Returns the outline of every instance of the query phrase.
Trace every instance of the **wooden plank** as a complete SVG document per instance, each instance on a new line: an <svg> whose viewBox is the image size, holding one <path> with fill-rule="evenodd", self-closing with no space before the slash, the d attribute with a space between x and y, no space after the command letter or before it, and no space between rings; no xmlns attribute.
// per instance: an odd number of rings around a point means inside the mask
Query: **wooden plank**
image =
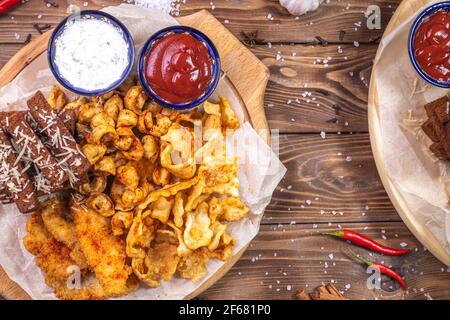
<svg viewBox="0 0 450 320"><path fill-rule="evenodd" d="M402 223L376 224L359 224L349 223L341 226L361 232L378 241L394 246L406 243L414 252L402 257L369 256L367 251L338 240L318 235L318 233L333 229L324 224L312 229L310 225L281 226L262 226L259 234L241 259L226 276L198 298L204 299L293 299L296 291L305 289L309 291L322 284L334 282L337 288L344 292L344 296L353 299L426 299L430 297L434 299L448 299L450 292L450 270L423 248ZM366 257L391 265L403 274L408 285L408 291L398 290L396 284L386 278L382 278L382 290L369 290L366 284L367 278L366 269L349 259L344 253L347 248L360 252ZM383 240L383 235L388 240Z"/></svg>
<svg viewBox="0 0 450 320"><path fill-rule="evenodd" d="M265 104L267 117L271 128L279 128L283 132L364 132L368 131L367 122L367 98L368 94L367 81L369 77L373 59L376 53L377 44L356 46L352 45L307 46L299 45L273 46L256 46L252 50L269 68L271 75L266 93ZM336 112L336 105L341 110Z"/></svg>
<svg viewBox="0 0 450 320"><path fill-rule="evenodd" d="M12 58L12 56L18 52L23 46L23 44L12 44L10 45L1 45L0 56L0 69L5 65L7 61Z"/></svg>
<svg viewBox="0 0 450 320"><path fill-rule="evenodd" d="M273 195L272 201L265 212L263 223L275 224L332 222L336 223L349 222L400 221L383 187L378 175L373 158L368 134L326 135L325 140L318 134L290 134L280 136L279 143L280 158L287 168L288 172ZM277 150L278 144L274 143L273 147Z"/></svg>
<svg viewBox="0 0 450 320"><path fill-rule="evenodd" d="M289 14L276 0L244 0L240 1L230 0L213 1L195 0L188 0L185 4L181 3L181 15L188 15L202 9L207 9L212 13L222 22L228 21L227 26L235 35L242 39L242 32L252 32L258 29L258 38L265 42L294 42L298 43L313 40L315 36L320 36L328 41L341 42L339 37L340 29L347 33L343 40L348 43L355 41L366 42L378 38L382 35L385 26L392 15L400 0L382 0L374 1L364 0L332 1L328 4L324 4L316 11L297 18ZM62 17L66 15L67 1L57 0L58 8L47 8L43 1L30 1L0 17L0 43L5 42L15 41L14 35L15 31L23 37L30 33L37 34L31 24L37 22L48 23L55 25ZM369 30L366 25L366 20L364 13L369 5L380 5L382 22L382 28L378 30ZM122 0L97 0L89 2L87 7L83 6L84 1L70 1L79 6L84 9L96 9L109 5L121 4ZM11 16L13 16L15 25L11 29ZM362 27L357 27L354 23L360 23ZM37 19L38 15L42 15L41 19ZM272 20L267 17L270 13Z"/></svg>
<svg viewBox="0 0 450 320"><path fill-rule="evenodd" d="M360 0L340 1L332 1L322 4L317 11L312 12L297 18L291 15L280 5L278 0L249 0L237 1L230 0L226 1L212 1L206 6L220 21L229 20L228 27L235 34L241 36L242 32L249 32L258 31L258 38L265 42L303 42L312 41L317 35L329 41L341 42L339 35L341 29L347 33L343 41L349 42L358 41L369 41L380 37L386 25L400 2L399 0L377 1ZM366 25L365 13L369 5L379 5L381 12L382 28L378 30L369 30ZM181 5L182 13L186 14L205 7L205 1L199 0L189 0ZM362 25L358 28L354 23Z"/></svg>

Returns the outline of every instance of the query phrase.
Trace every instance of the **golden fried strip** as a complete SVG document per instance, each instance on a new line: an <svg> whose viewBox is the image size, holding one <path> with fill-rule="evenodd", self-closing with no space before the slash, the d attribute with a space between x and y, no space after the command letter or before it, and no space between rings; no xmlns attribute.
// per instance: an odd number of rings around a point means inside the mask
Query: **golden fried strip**
<svg viewBox="0 0 450 320"><path fill-rule="evenodd" d="M70 258L70 248L64 244L55 240L50 233L45 227L43 220L39 214L35 212L28 220L26 228L27 234L23 239L25 247L29 252L36 256L36 264L45 274L45 280L46 284L55 289L55 295L61 299L102 299L106 297L100 284L95 285L95 279L88 284L78 289L72 289L67 286L68 279L73 273L69 271L77 264ZM83 274L80 269L80 278Z"/></svg>
<svg viewBox="0 0 450 320"><path fill-rule="evenodd" d="M108 296L118 296L126 294L137 287L134 285L130 287L128 280L132 271L130 266L126 265L126 258L125 245L124 241L117 237L113 236L110 224L110 220L100 215L94 211L72 200L71 208L74 219L75 228L81 249L85 255L88 263L96 275Z"/></svg>
<svg viewBox="0 0 450 320"><path fill-rule="evenodd" d="M85 258L79 246L75 233L74 225L65 219L68 214L67 210L63 202L59 201L56 199L52 199L43 204L41 214L43 222L46 228L55 239L56 240L63 243L72 250L70 256L81 269L86 269L88 266Z"/></svg>

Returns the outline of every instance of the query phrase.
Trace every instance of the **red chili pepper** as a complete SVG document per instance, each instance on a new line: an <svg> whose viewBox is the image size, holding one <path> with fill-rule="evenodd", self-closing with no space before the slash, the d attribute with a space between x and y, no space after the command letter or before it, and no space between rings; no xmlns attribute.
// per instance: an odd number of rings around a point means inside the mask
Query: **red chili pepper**
<svg viewBox="0 0 450 320"><path fill-rule="evenodd" d="M368 264L367 265L379 270L381 274L384 274L395 280L400 284L403 289L406 289L407 286L406 283L402 277L396 272L390 268L382 264L375 262L368 262Z"/></svg>
<svg viewBox="0 0 450 320"><path fill-rule="evenodd" d="M370 249L374 251L388 255L395 256L403 255L411 251L408 249L398 249L387 247L365 236L350 230L339 230L337 231L324 233L322 234L340 238L344 240L347 240L353 243L362 247Z"/></svg>
<svg viewBox="0 0 450 320"><path fill-rule="evenodd" d="M350 256L360 263L361 263L376 269L382 274L386 275L391 278L395 280L400 284L403 289L407 289L407 285L404 279L395 271L385 265L375 262L367 260L361 257L361 256L350 251Z"/></svg>
<svg viewBox="0 0 450 320"><path fill-rule="evenodd" d="M22 0L0 0L0 14L5 12L10 8L22 2L20 1Z"/></svg>

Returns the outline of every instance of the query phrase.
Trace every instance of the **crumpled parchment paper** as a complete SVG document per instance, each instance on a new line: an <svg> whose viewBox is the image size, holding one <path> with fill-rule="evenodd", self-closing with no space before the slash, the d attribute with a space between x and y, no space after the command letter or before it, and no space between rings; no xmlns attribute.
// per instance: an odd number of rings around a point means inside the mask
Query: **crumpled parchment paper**
<svg viewBox="0 0 450 320"><path fill-rule="evenodd" d="M236 238L237 242L234 253L238 252L247 245L257 234L264 209L269 203L273 192L287 170L261 137L258 135L248 122L244 122L243 115L239 115L243 126L233 135L236 140L233 144L239 146L238 154L252 161L240 161L240 169L238 174L241 186L241 196L253 212L242 221L231 223L228 228L229 233ZM25 234L25 227L28 217L18 212L14 205L0 206L0 264L11 279L17 283L34 299L55 299L51 288L46 286L41 272L34 262L34 258L23 246L22 239ZM48 94L52 85L57 83L48 67L46 53L44 53L23 70L13 82L0 89L0 111L26 109L26 100L39 89ZM159 29L179 23L167 14L131 5L123 4L116 7L109 7L102 9L118 18L126 25L133 37L138 52L148 37ZM218 270L224 263L217 260L209 260L208 265L208 274L196 283L174 276L169 282L162 282L161 288L151 289L142 285L139 290L121 298L126 299L181 299L188 295L200 286ZM228 92L219 92L225 87L221 82L217 90L220 95Z"/></svg>
<svg viewBox="0 0 450 320"><path fill-rule="evenodd" d="M432 141L425 136L420 126L426 119L426 115L423 105L447 94L449 90L436 87L427 84L414 69L410 61L407 47L409 31L416 17L425 7L406 21L384 39L381 44L383 49L380 58L373 71L377 73L376 83L378 96L381 132L382 136L382 153L388 174L390 178L420 222L427 229L437 238L441 246L450 254L450 213L448 205L448 197L444 188L444 183L450 179L450 167L447 162L435 160L428 148ZM439 1L429 1L428 6Z"/></svg>

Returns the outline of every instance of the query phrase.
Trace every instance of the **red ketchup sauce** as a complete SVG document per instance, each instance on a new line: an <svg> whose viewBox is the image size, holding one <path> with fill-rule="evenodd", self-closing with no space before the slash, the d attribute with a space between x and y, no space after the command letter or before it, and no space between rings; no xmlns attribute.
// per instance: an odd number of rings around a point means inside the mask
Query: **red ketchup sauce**
<svg viewBox="0 0 450 320"><path fill-rule="evenodd" d="M159 40L155 41L146 58L145 75L148 84L160 98L170 103L182 104L190 102L202 96L208 88L213 78L213 62L211 57L205 44L191 35L186 33L173 33L165 36Z"/></svg>
<svg viewBox="0 0 450 320"><path fill-rule="evenodd" d="M447 10L441 10L431 15L423 21L421 23L414 36L414 53L418 64L425 73L435 80L443 82L448 82L450 79L450 12Z"/></svg>

